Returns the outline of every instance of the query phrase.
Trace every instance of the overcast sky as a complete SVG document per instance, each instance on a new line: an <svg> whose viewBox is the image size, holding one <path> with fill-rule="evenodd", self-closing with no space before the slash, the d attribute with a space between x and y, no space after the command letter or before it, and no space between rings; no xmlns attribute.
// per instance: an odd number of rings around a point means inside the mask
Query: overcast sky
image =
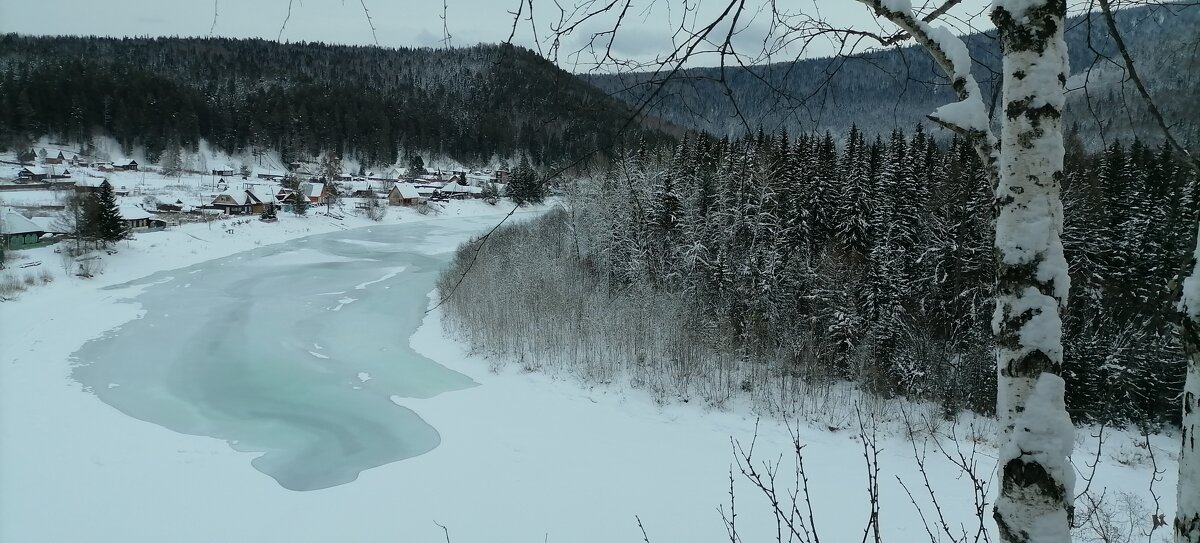
<svg viewBox="0 0 1200 543"><path fill-rule="evenodd" d="M441 46L443 42L442 3L435 0L292 0L289 18L289 0L87 0L0 0L0 32L45 35L165 36L212 36L367 45L376 43L362 5L369 11L379 44L386 47ZM708 22L726 6L727 0L636 0L612 46L616 56L647 61L672 50L672 33L686 16L689 24ZM454 46L506 41L511 33L518 0L447 0L446 23ZM834 23L873 31L881 27L863 6L850 0L777 0L777 4L791 12L820 17ZM528 20L528 4L512 41L550 55L549 33L561 15L553 0L533 0L537 40ZM615 11L581 28L562 42L558 61L566 70L583 71L592 66L591 55L573 56L592 33L612 26ZM771 18L767 13L749 8L739 21L739 50L752 57L762 50L763 37L769 33ZM829 40L819 40L804 51L794 46L780 51L771 60L787 60L795 56L821 56L836 53L836 45ZM986 17L971 17L986 8L986 0L968 0L951 13L961 19L972 19L974 24L986 28ZM558 0L568 8L586 0ZM764 0L751 0L746 5L757 5ZM686 15L683 5L695 8ZM712 57L698 64L716 62Z"/></svg>

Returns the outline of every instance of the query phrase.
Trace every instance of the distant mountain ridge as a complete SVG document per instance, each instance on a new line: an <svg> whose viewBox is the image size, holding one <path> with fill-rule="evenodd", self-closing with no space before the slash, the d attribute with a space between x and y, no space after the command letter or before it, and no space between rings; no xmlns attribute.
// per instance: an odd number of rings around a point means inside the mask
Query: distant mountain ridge
<svg viewBox="0 0 1200 543"><path fill-rule="evenodd" d="M48 136L82 142L97 132L114 136L128 152L137 146L153 162L170 146L195 147L201 138L229 153L249 148L280 150L285 160L332 150L367 164L389 164L407 152L430 152L465 162L481 162L493 157L507 158L524 151L543 163L574 159L590 149L606 149L620 137L663 138L658 130L627 122L631 109L529 50L504 44L451 49L391 49L303 43L284 44L256 39L34 37L0 34L0 145Z"/></svg>
<svg viewBox="0 0 1200 543"><path fill-rule="evenodd" d="M769 132L784 128L792 132L830 132L843 137L853 123L869 134L885 134L896 126L910 128L939 106L955 99L925 50L912 46L839 58L813 59L725 70L725 84L719 83L719 68L684 69L666 84L648 107L648 112L682 126L721 135L737 135L760 127ZM1196 145L1200 120L1200 7L1168 4L1164 7L1143 7L1118 11L1114 15L1142 76L1168 119L1189 124L1178 127L1179 135ZM1086 142L1093 147L1099 142L1102 128L1106 138L1139 136L1151 142L1161 139L1130 83L1123 98L1119 86L1124 75L1116 49L1099 14L1073 17L1068 21L1067 38L1073 77L1068 87L1081 87L1090 67L1088 90L1092 100L1090 111L1082 90L1069 92L1067 122L1077 123ZM585 75L586 80L634 106L651 96L658 84L646 73ZM1001 67L993 32L971 34L964 39L976 60L974 71L987 97L995 84L989 77ZM1112 57L1117 63L1105 61L1099 55ZM737 107L725 96L728 89ZM808 99L792 100L785 95ZM1126 116L1126 104L1133 104Z"/></svg>

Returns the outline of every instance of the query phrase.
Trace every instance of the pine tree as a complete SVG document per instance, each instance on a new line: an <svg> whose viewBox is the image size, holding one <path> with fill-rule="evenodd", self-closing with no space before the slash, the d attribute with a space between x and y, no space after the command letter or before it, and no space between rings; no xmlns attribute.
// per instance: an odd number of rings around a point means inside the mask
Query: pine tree
<svg viewBox="0 0 1200 543"><path fill-rule="evenodd" d="M162 173L166 175L172 175L177 176L182 172L183 166L182 149L177 140L173 140L166 148L163 152L161 163Z"/></svg>
<svg viewBox="0 0 1200 543"><path fill-rule="evenodd" d="M841 206L837 213L837 238L846 246L861 256L865 256L869 251L870 235L870 221L873 213L872 202L873 198L865 139L856 126L852 126L843 155L842 172L842 193L840 199Z"/></svg>
<svg viewBox="0 0 1200 543"><path fill-rule="evenodd" d="M306 215L311 204L307 196L302 188L297 188L292 195L294 199L292 209L294 214L298 216L304 216Z"/></svg>
<svg viewBox="0 0 1200 543"><path fill-rule="evenodd" d="M651 204L650 216L651 226L668 235L673 234L679 225L681 217L681 202L674 183L672 172L668 171L661 176L661 181L655 185L650 204Z"/></svg>
<svg viewBox="0 0 1200 543"><path fill-rule="evenodd" d="M410 177L417 177L427 174L423 158L419 155L412 155L409 159L407 170L407 175Z"/></svg>
<svg viewBox="0 0 1200 543"><path fill-rule="evenodd" d="M538 177L537 173L532 167L527 156L523 156L521 161L515 169L511 172L507 192L508 197L516 204L520 206L528 204L539 204L545 199L544 186Z"/></svg>
<svg viewBox="0 0 1200 543"><path fill-rule="evenodd" d="M129 236L129 228L121 215L114 191L110 183L106 179L101 185L97 198L97 210L95 230L98 238L106 244L114 243Z"/></svg>

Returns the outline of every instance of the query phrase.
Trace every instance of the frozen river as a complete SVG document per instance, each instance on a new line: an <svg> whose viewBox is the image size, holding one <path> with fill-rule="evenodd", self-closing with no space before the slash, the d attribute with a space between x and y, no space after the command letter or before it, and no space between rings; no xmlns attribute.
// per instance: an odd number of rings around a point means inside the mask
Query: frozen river
<svg viewBox="0 0 1200 543"><path fill-rule="evenodd" d="M787 469L794 445L789 427L734 404L726 411L678 401L660 405L642 390L556 378L483 359L447 335L437 312L424 315L433 280L459 243L494 226L499 209L489 217L448 216L428 221L318 235L154 275L103 291L92 281L65 279L0 306L0 542L88 541L125 543L483 541L643 541L686 541L699 543L729 541L721 509L730 507L731 474L736 486L738 530L743 541L774 540L775 518L757 489L737 473L730 439L754 444L755 455ZM814 514L826 541L860 539L869 512L862 444L855 431L831 431L802 422L793 426L810 470ZM923 540L926 532L899 482L936 487L945 517L970 523L975 511L971 482L932 449L924 472L914 461L913 445L898 434L880 438L880 523L888 540ZM1106 432L1107 452L1096 473L1096 482L1114 492L1134 492L1144 504L1150 472L1137 432ZM121 282L136 277L138 260L156 269L179 264L151 260L197 248L193 263L222 241L195 227L170 237L145 236L121 247ZM1178 437L1155 436L1162 488L1173 488ZM290 225L255 225L231 238L251 246L250 235ZM980 443L979 470L991 474L995 449ZM1084 436L1076 463L1088 466L1095 441ZM1172 494L1162 498L1162 511L1173 511Z"/></svg>
<svg viewBox="0 0 1200 543"><path fill-rule="evenodd" d="M431 397L476 385L471 379L412 351L408 340L420 324L438 271L444 266L462 232L480 229L473 220L430 233L427 225L401 225L319 235L162 273L112 288L118 292L137 286L135 300L144 310L143 317L90 342L78 352L73 377L108 404L133 417L183 433L221 438L240 451L263 452L252 460L253 466L291 490L316 490L354 481L363 470L423 454L440 445L440 433L406 405L406 400Z"/></svg>

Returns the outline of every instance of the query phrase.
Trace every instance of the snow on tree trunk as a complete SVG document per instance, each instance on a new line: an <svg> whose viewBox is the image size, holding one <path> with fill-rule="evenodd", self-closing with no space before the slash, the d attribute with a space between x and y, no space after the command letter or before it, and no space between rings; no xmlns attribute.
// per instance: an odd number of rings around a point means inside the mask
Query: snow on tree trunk
<svg viewBox="0 0 1200 543"><path fill-rule="evenodd" d="M1187 356L1187 372L1183 397L1183 411L1181 424L1182 438L1177 491L1177 510L1174 525L1175 543L1200 543L1200 451L1197 447L1197 432L1200 427L1200 225L1198 225L1197 247L1193 256L1193 270L1191 276L1184 280L1179 309L1183 314L1180 320L1180 328Z"/></svg>
<svg viewBox="0 0 1200 543"><path fill-rule="evenodd" d="M1003 100L997 197L996 246L998 278L993 330L997 339L998 388L997 413L1002 429L1000 458L1001 488L993 513L1003 542L1069 542L1075 474L1068 461L1073 445L1073 427L1065 408L1062 369L1062 323L1059 311L1066 304L1069 281L1061 240L1063 213L1060 191L1064 153L1062 115L1067 67L1067 50L1063 35L1066 0L994 0L991 17L998 30L1003 57Z"/></svg>

